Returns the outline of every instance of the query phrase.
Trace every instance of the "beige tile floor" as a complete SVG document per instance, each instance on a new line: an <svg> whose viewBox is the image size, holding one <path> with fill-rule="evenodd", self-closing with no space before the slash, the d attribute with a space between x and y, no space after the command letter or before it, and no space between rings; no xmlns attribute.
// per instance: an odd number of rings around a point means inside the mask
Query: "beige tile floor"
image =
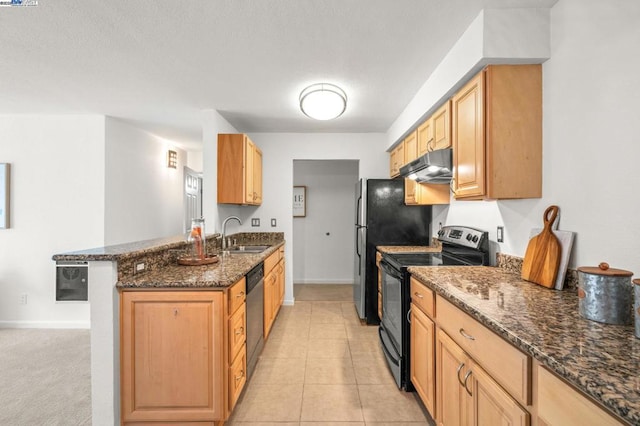
<svg viewBox="0 0 640 426"><path fill-rule="evenodd" d="M254 373L234 411L227 425L279 426L370 425L382 426L387 425L429 425L428 421L414 394L398 390L388 369L378 343L377 327L361 325L351 301L322 301L322 289L315 285L309 300L296 300L295 306L283 306L271 331ZM350 286L342 286L344 294L341 300L350 300ZM327 287L327 297L334 299L336 290ZM312 289L295 289L303 292Z"/></svg>

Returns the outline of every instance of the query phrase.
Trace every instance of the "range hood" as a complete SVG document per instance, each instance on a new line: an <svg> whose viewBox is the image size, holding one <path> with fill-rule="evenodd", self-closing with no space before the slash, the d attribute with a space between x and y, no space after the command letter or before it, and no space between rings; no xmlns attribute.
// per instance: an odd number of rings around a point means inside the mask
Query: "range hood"
<svg viewBox="0 0 640 426"><path fill-rule="evenodd" d="M452 149L448 148L429 152L413 161L400 168L400 175L406 178L412 179L422 183L443 184L450 184L452 177Z"/></svg>

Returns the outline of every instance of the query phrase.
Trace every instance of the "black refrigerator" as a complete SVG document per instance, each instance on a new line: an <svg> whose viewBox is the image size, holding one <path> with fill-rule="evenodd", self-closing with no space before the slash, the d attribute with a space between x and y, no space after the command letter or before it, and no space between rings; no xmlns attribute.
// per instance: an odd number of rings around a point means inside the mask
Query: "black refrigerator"
<svg viewBox="0 0 640 426"><path fill-rule="evenodd" d="M375 262L376 246L385 245L430 245L430 233L432 213L431 206L408 206L404 204L404 179L360 179L356 186L355 255L353 296L359 317L366 320L367 324L379 324L380 320L377 313L377 268Z"/></svg>

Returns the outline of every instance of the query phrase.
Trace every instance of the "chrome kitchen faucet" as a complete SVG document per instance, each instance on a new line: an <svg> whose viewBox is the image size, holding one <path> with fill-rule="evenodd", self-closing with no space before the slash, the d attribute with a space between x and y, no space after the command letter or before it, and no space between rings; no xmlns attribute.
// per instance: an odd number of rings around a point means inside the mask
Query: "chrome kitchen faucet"
<svg viewBox="0 0 640 426"><path fill-rule="evenodd" d="M238 221L241 226L242 222L240 218L236 216L230 216L226 218L225 218L222 225L222 249L223 251L227 249L229 244L228 243L226 239L226 226L229 220L234 219Z"/></svg>

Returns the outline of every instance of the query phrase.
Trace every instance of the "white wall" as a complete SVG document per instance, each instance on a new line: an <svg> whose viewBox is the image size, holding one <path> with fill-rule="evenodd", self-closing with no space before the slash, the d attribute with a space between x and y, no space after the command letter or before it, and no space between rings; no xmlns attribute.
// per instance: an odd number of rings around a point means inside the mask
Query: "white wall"
<svg viewBox="0 0 640 426"><path fill-rule="evenodd" d="M438 223L476 225L489 231L491 240L496 240L496 225L505 226L505 243L495 245L499 251L524 256L531 228L541 227L544 208L556 203L561 209L560 229L577 232L570 267L597 265L601 261L640 274L640 243L637 238L640 232L640 200L636 193L640 183L640 173L636 173L640 147L636 140L640 130L637 106L640 99L640 82L633 72L640 67L640 56L632 54L640 44L640 3L622 0L607 2L562 0L551 9L551 58L543 64L543 199L481 202L467 201L434 207L434 230Z"/></svg>
<svg viewBox="0 0 640 426"><path fill-rule="evenodd" d="M187 151L187 162L186 166L197 172L203 172L203 163L204 157L202 151Z"/></svg>
<svg viewBox="0 0 640 426"><path fill-rule="evenodd" d="M82 302L55 302L55 263L50 259L53 254L85 248L102 246L104 242L104 117L93 115L12 115L0 117L0 162L11 162L11 228L0 231L0 327L88 327L89 304ZM27 305L18 304L21 293L28 294Z"/></svg>
<svg viewBox="0 0 640 426"><path fill-rule="evenodd" d="M183 232L184 215L183 200L183 169L186 162L186 152L178 148L171 142L160 138L115 118L107 117L105 129L105 224L105 245L110 245L176 235ZM167 152L170 148L178 153L177 169L168 168L166 164Z"/></svg>
<svg viewBox="0 0 640 426"><path fill-rule="evenodd" d="M293 184L306 186L306 217L293 218L293 250L295 254L293 269L293 283L314 283L351 284L353 280L353 261L355 248L354 235L355 201L355 187L358 180L358 161L350 160L295 160L293 168Z"/></svg>
<svg viewBox="0 0 640 426"><path fill-rule="evenodd" d="M386 134L378 133L344 134L338 133L307 134L285 133L253 133L249 136L263 150L263 204L258 207L225 207L220 209L221 217L229 213L237 214L243 221L243 226L237 226L231 222L228 228L229 233L241 231L252 232L283 232L287 243L285 251L286 269L285 303L293 304L293 265L296 261L298 254L293 251L293 221L292 212L293 180L293 160L359 160L359 177L374 178L388 177L388 155L385 151ZM250 220L253 216L261 219L261 227L250 227ZM270 218L276 218L277 227L270 227Z"/></svg>
<svg viewBox="0 0 640 426"><path fill-rule="evenodd" d="M470 25L436 68L403 111L390 127L387 134L389 149L403 138L424 119L434 112L444 100L449 98L472 76L489 63L541 63L550 56L549 33L549 9L544 9L484 9Z"/></svg>

